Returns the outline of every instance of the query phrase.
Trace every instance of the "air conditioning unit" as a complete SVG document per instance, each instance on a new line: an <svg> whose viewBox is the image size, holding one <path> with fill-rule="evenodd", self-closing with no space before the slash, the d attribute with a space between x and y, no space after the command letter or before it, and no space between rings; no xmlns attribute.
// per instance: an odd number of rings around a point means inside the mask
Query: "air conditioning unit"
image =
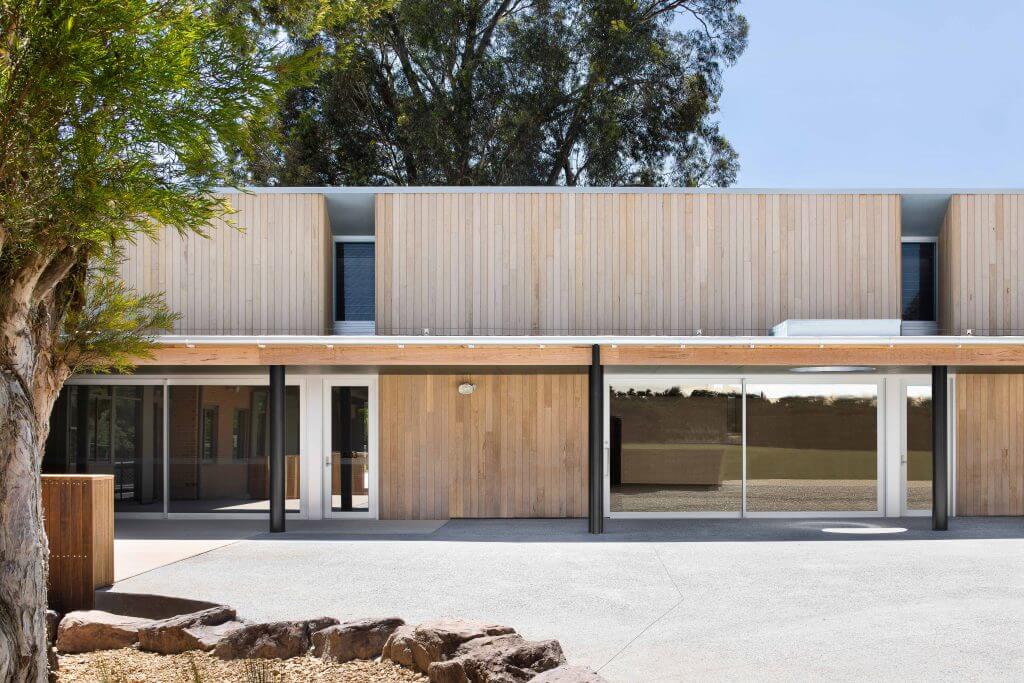
<svg viewBox="0 0 1024 683"><path fill-rule="evenodd" d="M901 335L901 321L897 319L789 319L774 326L771 331L771 336L790 337L892 337Z"/></svg>

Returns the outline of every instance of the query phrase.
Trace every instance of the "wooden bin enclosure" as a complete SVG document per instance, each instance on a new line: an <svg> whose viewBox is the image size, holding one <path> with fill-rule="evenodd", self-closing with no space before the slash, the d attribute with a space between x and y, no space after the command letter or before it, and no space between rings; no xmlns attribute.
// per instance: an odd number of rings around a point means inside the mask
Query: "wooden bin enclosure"
<svg viewBox="0 0 1024 683"><path fill-rule="evenodd" d="M45 528L49 543L48 603L50 608L63 613L78 609L92 609L95 589L112 585L114 577L114 480L112 475L42 475L42 499Z"/></svg>

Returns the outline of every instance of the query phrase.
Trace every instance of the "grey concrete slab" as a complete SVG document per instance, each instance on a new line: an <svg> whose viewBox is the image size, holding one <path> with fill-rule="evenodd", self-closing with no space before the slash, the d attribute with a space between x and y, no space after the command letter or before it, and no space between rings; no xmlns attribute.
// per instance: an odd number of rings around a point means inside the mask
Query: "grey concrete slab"
<svg viewBox="0 0 1024 683"><path fill-rule="evenodd" d="M949 533L930 532L927 518L895 520L610 520L605 536L589 536L583 520L453 521L428 534L293 531L282 535L259 534L116 583L114 591L160 593L230 603L247 619L273 619L325 614L344 618L394 614L411 621L446 615L487 619L511 624L529 637L558 637L573 661L589 664L614 681L853 679L1017 679L1024 664L1024 522L1020 518L953 519ZM826 533L825 529L869 531L866 535Z"/></svg>

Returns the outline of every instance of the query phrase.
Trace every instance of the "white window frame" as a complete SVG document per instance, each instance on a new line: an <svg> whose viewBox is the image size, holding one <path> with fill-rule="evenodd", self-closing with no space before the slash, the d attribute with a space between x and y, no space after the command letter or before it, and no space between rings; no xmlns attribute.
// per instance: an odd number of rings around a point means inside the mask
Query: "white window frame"
<svg viewBox="0 0 1024 683"><path fill-rule="evenodd" d="M376 320L370 321L346 321L337 319L337 303L336 299L337 293L337 244L342 243L371 243L375 244L377 238L373 235L334 235L332 239L331 268L332 272L331 289L331 316L333 332L337 334L358 334L373 335L376 331ZM374 287L374 293L376 298L376 277ZM374 252L375 267L376 269L376 250Z"/></svg>
<svg viewBox="0 0 1024 683"><path fill-rule="evenodd" d="M920 327L937 326L940 313L939 308L941 302L939 288L940 256L937 236L905 236L900 239L901 247L900 260L901 258L900 281L901 308L900 313L901 324ZM902 288L902 247L903 243L920 244L934 244L934 264L933 283L935 319L931 321L904 321L902 317L903 313Z"/></svg>
<svg viewBox="0 0 1024 683"><path fill-rule="evenodd" d="M115 519L269 520L269 512L235 513L200 513L172 512L169 498L170 488L170 386L269 386L269 378L266 373L260 374L241 374L200 375L192 374L170 374L158 376L108 375L85 375L72 377L65 384L69 386L78 385L90 385L163 386L163 512L115 512ZM309 455L307 432L307 396L305 376L286 374L285 386L299 386L299 409L300 421L299 444L300 468L300 508L298 512L286 512L286 520L309 519L309 479L308 472L314 465Z"/></svg>
<svg viewBox="0 0 1024 683"><path fill-rule="evenodd" d="M379 383L377 375L361 374L331 374L320 376L322 408L321 431L321 456L318 460L322 483L320 493L321 515L322 519L379 519ZM369 498L367 511L333 511L331 501L330 455L331 451L331 389L337 386L366 386L368 390L369 419L368 424L368 461L369 471L368 494Z"/></svg>
<svg viewBox="0 0 1024 683"><path fill-rule="evenodd" d="M603 444L604 474L604 516L610 518L832 518L885 517L887 507L886 484L890 477L885 464L891 456L886 446L888 405L886 387L892 376L881 373L828 373L801 375L793 374L719 374L609 373L604 374ZM742 409L742 470L743 480L740 512L712 512L612 512L611 507L610 474L610 392L612 383L637 382L674 384L695 383L720 383L741 385L743 394ZM877 505L875 511L792 511L754 512L746 510L747 418L746 399L749 384L854 384L875 385L877 394L876 442L877 462Z"/></svg>

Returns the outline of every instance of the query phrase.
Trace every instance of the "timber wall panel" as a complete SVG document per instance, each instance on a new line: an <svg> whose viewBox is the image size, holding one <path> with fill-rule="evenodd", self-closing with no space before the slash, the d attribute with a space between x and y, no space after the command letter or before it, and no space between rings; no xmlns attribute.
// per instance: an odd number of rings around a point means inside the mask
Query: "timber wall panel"
<svg viewBox="0 0 1024 683"><path fill-rule="evenodd" d="M586 512L586 375L576 373L508 374L385 374L380 376L380 516L384 519L446 519L450 517L583 517ZM473 395L459 395L458 386L465 382L477 385Z"/></svg>
<svg viewBox="0 0 1024 683"><path fill-rule="evenodd" d="M1024 515L1024 374L996 373L985 374L957 373L956 378L956 503L958 515Z"/></svg>
<svg viewBox="0 0 1024 683"><path fill-rule="evenodd" d="M900 314L900 219L898 195L864 195L509 192L433 193L378 194L376 199L377 269L377 329L379 334L410 334L429 329L436 334L627 334L692 333L699 328L706 334L766 333L773 324L789 318L898 318Z"/></svg>
<svg viewBox="0 0 1024 683"><path fill-rule="evenodd" d="M976 333L998 335L1024 333L1024 288L1021 284L1020 274L1024 259L1024 194L971 194L951 196L939 240L940 296L940 327L944 332L962 334L969 328Z"/></svg>
<svg viewBox="0 0 1024 683"><path fill-rule="evenodd" d="M126 259L121 268L121 277L128 285L143 293L163 292L169 307L181 315L174 332L188 334L324 334L330 317L331 236L323 194L234 194L226 195L237 212L231 217L238 229L219 219L210 227L207 239L193 233L182 237L167 229L155 240L144 239L126 246Z"/></svg>

